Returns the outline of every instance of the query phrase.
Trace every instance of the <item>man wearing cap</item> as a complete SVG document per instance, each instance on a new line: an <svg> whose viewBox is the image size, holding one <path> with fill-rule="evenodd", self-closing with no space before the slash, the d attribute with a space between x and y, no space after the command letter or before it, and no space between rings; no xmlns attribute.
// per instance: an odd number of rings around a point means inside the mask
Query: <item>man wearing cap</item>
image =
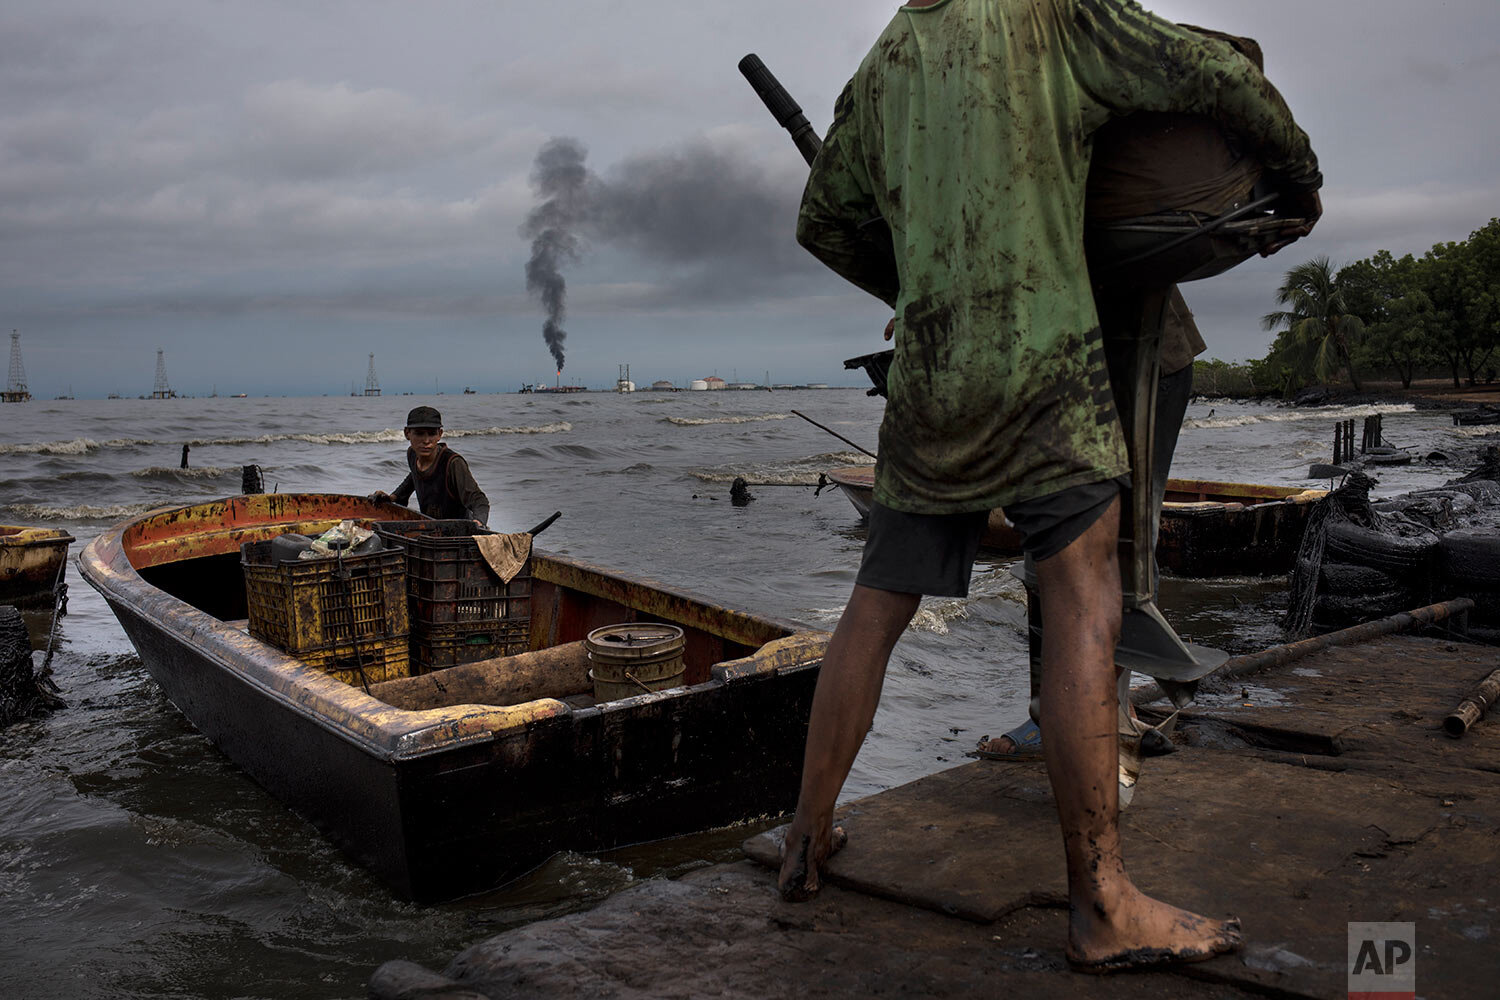
<svg viewBox="0 0 1500 1000"><path fill-rule="evenodd" d="M490 507L487 497L477 484L466 461L441 441L443 431L441 415L437 409L426 405L414 407L408 414L404 435L410 446L407 451L409 474L391 495L379 490L370 497L376 502L392 502L405 506L415 491L421 513L441 519L471 519L486 525Z"/></svg>

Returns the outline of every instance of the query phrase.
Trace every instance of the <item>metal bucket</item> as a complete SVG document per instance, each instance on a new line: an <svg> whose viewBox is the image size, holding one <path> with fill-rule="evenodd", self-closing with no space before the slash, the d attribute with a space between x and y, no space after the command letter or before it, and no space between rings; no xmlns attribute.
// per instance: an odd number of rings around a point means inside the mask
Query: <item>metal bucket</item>
<svg viewBox="0 0 1500 1000"><path fill-rule="evenodd" d="M648 622L607 626L591 631L586 637L585 646L592 668L589 672L596 702L612 701L681 685L685 674L684 660L685 636L682 628L669 624Z"/></svg>

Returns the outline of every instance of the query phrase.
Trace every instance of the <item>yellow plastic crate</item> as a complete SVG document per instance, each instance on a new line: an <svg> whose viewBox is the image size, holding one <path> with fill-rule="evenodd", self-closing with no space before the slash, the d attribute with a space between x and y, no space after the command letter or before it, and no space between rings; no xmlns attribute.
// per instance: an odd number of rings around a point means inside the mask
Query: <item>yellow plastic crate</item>
<svg viewBox="0 0 1500 1000"><path fill-rule="evenodd" d="M374 669L385 676L405 676L409 657L406 644L409 631L404 551L391 549L363 556L272 562L270 541L244 544L242 552L250 635L331 672L351 671L361 655L367 659L366 678L371 680L369 658L378 658Z"/></svg>
<svg viewBox="0 0 1500 1000"><path fill-rule="evenodd" d="M304 663L322 670L334 678L356 687L366 687L383 681L409 676L409 637L405 634L356 643L337 645L326 649L301 652L297 654Z"/></svg>

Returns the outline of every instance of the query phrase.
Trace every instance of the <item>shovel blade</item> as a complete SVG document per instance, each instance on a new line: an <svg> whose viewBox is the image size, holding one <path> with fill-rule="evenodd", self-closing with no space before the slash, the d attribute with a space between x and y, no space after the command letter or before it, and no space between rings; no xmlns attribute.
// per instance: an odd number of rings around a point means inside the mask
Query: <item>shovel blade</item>
<svg viewBox="0 0 1500 1000"><path fill-rule="evenodd" d="M1136 607L1124 609L1120 638L1115 654L1116 665L1164 681L1186 682L1197 680L1221 666L1229 657L1226 652L1184 642L1152 602L1144 602Z"/></svg>

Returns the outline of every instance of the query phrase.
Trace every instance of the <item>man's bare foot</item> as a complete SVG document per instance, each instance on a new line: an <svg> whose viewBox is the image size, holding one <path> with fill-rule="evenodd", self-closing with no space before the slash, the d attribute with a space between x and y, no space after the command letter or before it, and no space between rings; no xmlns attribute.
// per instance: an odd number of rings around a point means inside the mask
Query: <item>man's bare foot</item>
<svg viewBox="0 0 1500 1000"><path fill-rule="evenodd" d="M1093 973L1108 973L1205 960L1238 949L1244 940L1237 917L1224 921L1207 918L1150 898L1127 882L1125 891L1115 894L1113 902L1098 901L1071 906L1067 959L1076 970Z"/></svg>
<svg viewBox="0 0 1500 1000"><path fill-rule="evenodd" d="M782 862L778 882L779 891L783 899L789 902L801 902L813 898L821 889L821 870L826 861L847 844L848 836L842 827L824 823L816 833L806 830L795 816L782 843L781 858Z"/></svg>
<svg viewBox="0 0 1500 1000"><path fill-rule="evenodd" d="M1004 760L1038 760L1042 758L1040 729L1029 719L1010 731L998 737L991 738L986 735L969 755L982 758Z"/></svg>

